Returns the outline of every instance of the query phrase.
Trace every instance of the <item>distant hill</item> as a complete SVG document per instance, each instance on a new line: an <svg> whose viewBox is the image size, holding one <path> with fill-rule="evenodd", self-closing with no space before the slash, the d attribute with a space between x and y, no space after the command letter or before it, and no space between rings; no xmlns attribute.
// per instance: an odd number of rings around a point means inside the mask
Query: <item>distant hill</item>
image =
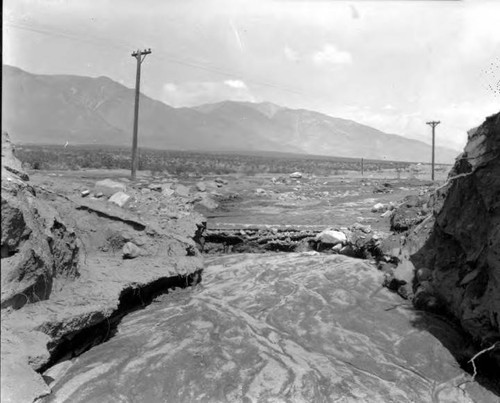
<svg viewBox="0 0 500 403"><path fill-rule="evenodd" d="M336 118L308 110L294 110L268 103L255 103L227 101L190 108L174 108L141 94L140 109L139 146L161 149L204 151L275 151L291 153L406 161L429 161L430 146L422 142L383 132L350 120ZM75 144L131 145L133 115L134 91L106 77L95 78L65 75L34 75L15 67L3 65L2 82L2 129L8 131L15 142L61 144L68 142ZM458 153L451 149L437 148L436 157L438 162L451 163Z"/></svg>

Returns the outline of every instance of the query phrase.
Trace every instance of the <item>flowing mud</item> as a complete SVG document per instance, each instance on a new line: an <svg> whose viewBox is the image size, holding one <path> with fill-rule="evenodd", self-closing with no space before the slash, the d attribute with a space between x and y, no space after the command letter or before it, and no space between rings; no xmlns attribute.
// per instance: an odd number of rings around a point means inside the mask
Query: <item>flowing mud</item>
<svg viewBox="0 0 500 403"><path fill-rule="evenodd" d="M118 327L115 337L70 361L62 362L45 372L44 377L53 390L42 402L293 402L497 402L498 398L472 381L470 376L461 370L449 350L465 348L461 335L453 326L435 316L416 311L398 296L381 287L383 274L366 262L338 255L325 255L310 252L266 255L230 255L208 258L203 282L189 289L179 290L162 297L149 307L125 317Z"/></svg>

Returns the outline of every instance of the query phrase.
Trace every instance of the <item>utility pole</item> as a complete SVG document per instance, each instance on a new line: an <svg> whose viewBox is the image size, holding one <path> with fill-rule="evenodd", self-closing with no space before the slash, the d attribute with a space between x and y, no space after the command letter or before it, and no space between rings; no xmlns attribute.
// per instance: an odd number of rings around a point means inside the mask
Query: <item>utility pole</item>
<svg viewBox="0 0 500 403"><path fill-rule="evenodd" d="M432 127L432 177L431 177L434 182L435 175L434 177L435 156L435 127L442 122L439 121L431 121L425 123L429 125Z"/></svg>
<svg viewBox="0 0 500 403"><path fill-rule="evenodd" d="M140 83L141 65L147 55L151 53L151 48L142 51L140 50L134 51L131 55L137 59L136 79L135 96L134 122L133 131L132 157L131 170L131 179L134 180L136 179L136 174L138 166L137 145L138 147L138 121L139 109L140 87Z"/></svg>
<svg viewBox="0 0 500 403"><path fill-rule="evenodd" d="M361 158L361 174L363 178L364 175L364 160L365 159Z"/></svg>

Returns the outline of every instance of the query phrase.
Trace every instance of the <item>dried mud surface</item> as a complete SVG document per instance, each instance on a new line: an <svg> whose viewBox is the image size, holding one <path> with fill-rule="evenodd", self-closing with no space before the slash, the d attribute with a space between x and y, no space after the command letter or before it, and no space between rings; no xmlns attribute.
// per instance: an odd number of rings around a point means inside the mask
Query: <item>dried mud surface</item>
<svg viewBox="0 0 500 403"><path fill-rule="evenodd" d="M454 328L437 317L415 311L395 294L379 286L383 275L367 262L336 255L321 255L316 253L263 255L230 255L208 258L203 282L193 288L175 292L161 298L144 310L129 315L122 322L113 338L69 362L61 363L44 374L54 392L42 402L147 402L160 401L183 402L429 402L498 402L497 398L470 379L458 366L446 347L461 348L462 339ZM440 333L447 347L429 332L430 328L434 334Z"/></svg>

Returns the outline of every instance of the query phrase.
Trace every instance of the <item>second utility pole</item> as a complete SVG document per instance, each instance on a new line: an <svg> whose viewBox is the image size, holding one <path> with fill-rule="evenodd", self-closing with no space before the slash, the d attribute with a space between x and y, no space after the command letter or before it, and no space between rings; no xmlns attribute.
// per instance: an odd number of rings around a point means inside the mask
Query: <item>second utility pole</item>
<svg viewBox="0 0 500 403"><path fill-rule="evenodd" d="M133 52L131 55L137 59L136 81L135 96L134 123L133 130L132 158L131 167L131 179L134 180L136 179L136 174L138 166L137 150L138 142L138 121L139 109L140 87L140 79L141 65L146 56L151 53L151 49L141 51L139 50Z"/></svg>
<svg viewBox="0 0 500 403"><path fill-rule="evenodd" d="M440 125L440 121L429 121L431 122L425 122L432 127L432 175L431 177L434 182L434 176L435 156L435 128L439 123Z"/></svg>

